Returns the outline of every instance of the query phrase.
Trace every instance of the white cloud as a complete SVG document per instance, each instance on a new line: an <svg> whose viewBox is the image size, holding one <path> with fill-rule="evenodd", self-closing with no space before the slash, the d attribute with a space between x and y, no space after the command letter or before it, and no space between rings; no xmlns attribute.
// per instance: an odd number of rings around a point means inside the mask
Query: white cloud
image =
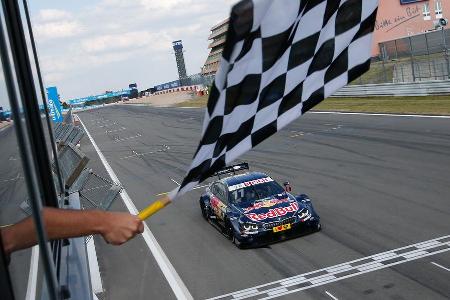
<svg viewBox="0 0 450 300"><path fill-rule="evenodd" d="M54 21L67 19L71 18L71 14L68 12L64 10L54 9L43 9L39 11L39 20L42 22Z"/></svg>
<svg viewBox="0 0 450 300"><path fill-rule="evenodd" d="M161 10L170 10L174 9L178 7L185 8L189 8L189 5L193 5L193 0L140 0L136 1L120 0L103 0L99 6L100 7L128 8L138 8L136 7L143 8L149 10L153 10L153 12L157 12Z"/></svg>
<svg viewBox="0 0 450 300"><path fill-rule="evenodd" d="M55 21L53 22L37 24L35 28L36 35L38 39L45 40L57 38L61 38L72 37L78 35L83 32L83 28L82 28L81 24L76 21Z"/></svg>
<svg viewBox="0 0 450 300"><path fill-rule="evenodd" d="M208 53L207 42L210 27L227 17L232 2L236 0L105 0L94 0L86 7L77 7L69 10L41 9L36 12L35 32L44 76L48 83L57 85L66 97L80 96L113 88L122 82L126 83L130 80L140 82L141 86L147 87L177 78L176 66L172 48L172 41L180 39L184 42L186 66L190 74L197 73L204 62ZM65 38L61 43L46 43L57 38ZM86 84L92 76L91 83ZM66 7L63 3L58 7Z"/></svg>
<svg viewBox="0 0 450 300"><path fill-rule="evenodd" d="M135 31L123 33L101 35L86 39L81 42L81 46L87 53L92 53L130 49L136 49L136 48L152 46L153 50L159 51L168 49L168 44L170 47L170 38L164 33L154 33L147 31Z"/></svg>

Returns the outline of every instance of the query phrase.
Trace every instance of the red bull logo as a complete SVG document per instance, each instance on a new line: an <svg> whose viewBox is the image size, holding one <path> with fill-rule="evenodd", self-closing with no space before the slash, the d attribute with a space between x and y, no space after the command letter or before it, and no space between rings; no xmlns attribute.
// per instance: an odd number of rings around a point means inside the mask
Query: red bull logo
<svg viewBox="0 0 450 300"><path fill-rule="evenodd" d="M244 213L248 213L248 212L262 208L267 208L272 207L276 205L282 203L290 201L286 198L284 199L273 199L265 201L257 202L256 202L251 206L248 207L244 209Z"/></svg>
<svg viewBox="0 0 450 300"><path fill-rule="evenodd" d="M289 206L285 207L275 208L271 209L266 213L257 214L255 213L249 213L244 215L253 221L262 221L266 219L270 219L287 215L288 213L292 213L296 212L299 208L298 203L294 202L292 202Z"/></svg>

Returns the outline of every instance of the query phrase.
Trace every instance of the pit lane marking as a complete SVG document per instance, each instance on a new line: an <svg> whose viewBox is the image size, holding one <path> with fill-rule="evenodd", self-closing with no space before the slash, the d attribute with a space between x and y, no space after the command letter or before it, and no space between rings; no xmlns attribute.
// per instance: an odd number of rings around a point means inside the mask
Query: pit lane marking
<svg viewBox="0 0 450 300"><path fill-rule="evenodd" d="M337 298L329 292L327 291L324 292L328 295L328 296L334 300L338 300L338 298Z"/></svg>
<svg viewBox="0 0 450 300"><path fill-rule="evenodd" d="M113 130L107 130L106 129L105 134L117 132L122 131L127 129L125 127L121 127L121 128Z"/></svg>
<svg viewBox="0 0 450 300"><path fill-rule="evenodd" d="M197 186L191 189L194 190L204 188L209 186L209 184L204 185L198 186ZM171 192L165 192L157 194L154 196L161 196L169 194Z"/></svg>
<svg viewBox="0 0 450 300"><path fill-rule="evenodd" d="M189 300L193 298L186 286L178 274L166 255L153 234L150 230L146 222L144 222L144 231L142 236L149 249L156 261L177 299L184 299ZM121 185L119 179L99 148L84 124L79 117L80 122L84 129L86 134L97 153L105 168L113 182L115 182ZM123 201L130 213L137 215L139 212L135 205L129 196L125 188L123 188L120 193Z"/></svg>
<svg viewBox="0 0 450 300"><path fill-rule="evenodd" d="M450 272L450 268L445 267L437 263L433 262L430 263L440 268L449 272Z"/></svg>
<svg viewBox="0 0 450 300"><path fill-rule="evenodd" d="M209 300L223 299L232 300L251 298L254 299L271 299L309 289L356 276L386 268L411 261L445 252L450 251L450 235L446 235L441 237L391 250L362 258L321 269L272 282L208 299Z"/></svg>
<svg viewBox="0 0 450 300"><path fill-rule="evenodd" d="M106 123L103 125L97 127L99 128L101 128L110 127L118 124L115 122L113 123L108 123L110 124Z"/></svg>
<svg viewBox="0 0 450 300"><path fill-rule="evenodd" d="M139 153L134 150L132 150L133 155L131 155L119 158L121 160L125 159L129 159L143 156L151 154L167 152L169 149L170 151L170 147L166 145L162 145L162 149L159 149L155 151L143 152L145 153Z"/></svg>
<svg viewBox="0 0 450 300"><path fill-rule="evenodd" d="M129 137L123 138L118 138L114 139L114 142L117 142L115 143L125 141L132 139L138 138L142 136L141 134L137 134L137 135Z"/></svg>
<svg viewBox="0 0 450 300"><path fill-rule="evenodd" d="M10 182L11 181L16 181L25 177L20 176L19 172L16 177L9 179L0 180L0 183Z"/></svg>

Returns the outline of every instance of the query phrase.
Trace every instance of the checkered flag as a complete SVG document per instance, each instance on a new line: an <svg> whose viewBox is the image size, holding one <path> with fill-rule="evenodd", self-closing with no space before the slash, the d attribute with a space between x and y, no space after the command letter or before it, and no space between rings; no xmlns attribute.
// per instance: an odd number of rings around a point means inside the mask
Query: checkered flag
<svg viewBox="0 0 450 300"><path fill-rule="evenodd" d="M201 140L190 168L181 186L170 194L170 199L181 195L272 135L369 69L370 65L373 32L378 4L377 0L244 0L236 4L232 9L227 39L220 64L208 102Z"/></svg>

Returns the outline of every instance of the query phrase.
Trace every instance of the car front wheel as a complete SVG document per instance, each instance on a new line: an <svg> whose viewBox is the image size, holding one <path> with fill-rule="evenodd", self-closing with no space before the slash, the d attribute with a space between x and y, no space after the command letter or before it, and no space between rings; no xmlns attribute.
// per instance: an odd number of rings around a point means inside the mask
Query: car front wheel
<svg viewBox="0 0 450 300"><path fill-rule="evenodd" d="M234 243L237 248L242 249L243 249L243 244L236 238L234 234L233 234L232 238L232 242Z"/></svg>

